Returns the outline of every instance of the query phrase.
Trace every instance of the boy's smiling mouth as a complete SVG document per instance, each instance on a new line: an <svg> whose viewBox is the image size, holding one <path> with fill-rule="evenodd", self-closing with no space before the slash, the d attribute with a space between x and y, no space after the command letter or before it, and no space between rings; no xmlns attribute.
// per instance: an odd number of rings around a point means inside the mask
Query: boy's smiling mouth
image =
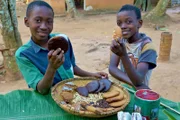
<svg viewBox="0 0 180 120"><path fill-rule="evenodd" d="M38 32L39 36L47 36L48 34L48 32Z"/></svg>
<svg viewBox="0 0 180 120"><path fill-rule="evenodd" d="M128 30L124 30L123 32L122 30L122 35L126 35L130 33L130 31Z"/></svg>

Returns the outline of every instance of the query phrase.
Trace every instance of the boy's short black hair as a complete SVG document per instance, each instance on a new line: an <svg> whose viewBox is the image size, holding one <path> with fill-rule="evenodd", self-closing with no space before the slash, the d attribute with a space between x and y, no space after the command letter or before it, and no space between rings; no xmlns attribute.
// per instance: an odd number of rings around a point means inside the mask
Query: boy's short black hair
<svg viewBox="0 0 180 120"><path fill-rule="evenodd" d="M127 5L122 6L119 11L118 13L124 11L134 11L137 17L137 19L141 19L141 12L139 8L133 5L125 4Z"/></svg>
<svg viewBox="0 0 180 120"><path fill-rule="evenodd" d="M54 17L54 12L51 6L47 3L43 1L39 0L36 0L28 4L26 12L26 16L28 17L29 16L31 11L36 7L39 6L43 6L48 8L52 10L53 14Z"/></svg>

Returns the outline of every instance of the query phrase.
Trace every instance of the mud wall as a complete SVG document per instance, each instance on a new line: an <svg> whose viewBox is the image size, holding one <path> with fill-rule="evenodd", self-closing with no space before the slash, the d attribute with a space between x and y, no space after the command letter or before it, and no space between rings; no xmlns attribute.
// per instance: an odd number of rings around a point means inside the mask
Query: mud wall
<svg viewBox="0 0 180 120"><path fill-rule="evenodd" d="M94 10L99 9L108 9L117 10L122 6L125 4L133 4L134 2L134 0L85 0L86 9L89 5L90 7L91 5Z"/></svg>

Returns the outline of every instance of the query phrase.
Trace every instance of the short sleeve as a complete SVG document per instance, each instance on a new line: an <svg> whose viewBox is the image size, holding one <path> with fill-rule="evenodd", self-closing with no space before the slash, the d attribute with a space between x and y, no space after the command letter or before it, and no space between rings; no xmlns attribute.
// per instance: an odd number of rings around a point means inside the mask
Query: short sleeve
<svg viewBox="0 0 180 120"><path fill-rule="evenodd" d="M32 64L30 60L25 57L21 56L16 56L16 61L19 68L21 72L29 87L35 89L33 90L37 90L37 88L36 88L39 81L42 80L43 76L43 75L34 64Z"/></svg>
<svg viewBox="0 0 180 120"><path fill-rule="evenodd" d="M72 45L69 38L68 37L69 44L70 56L71 63L74 68L76 66L75 59L75 58Z"/></svg>
<svg viewBox="0 0 180 120"><path fill-rule="evenodd" d="M149 69L154 69L156 66L157 57L157 53L152 43L150 42L151 43L147 43L143 48L141 54L139 58L138 63L143 62L145 62L149 64Z"/></svg>

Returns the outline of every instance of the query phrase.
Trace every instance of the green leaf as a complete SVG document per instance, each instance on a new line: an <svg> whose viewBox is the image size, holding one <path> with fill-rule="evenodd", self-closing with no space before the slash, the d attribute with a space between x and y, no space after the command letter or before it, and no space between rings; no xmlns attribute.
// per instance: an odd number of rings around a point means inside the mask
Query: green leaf
<svg viewBox="0 0 180 120"><path fill-rule="evenodd" d="M163 112L168 118L170 120L175 120L177 119L173 117L170 113L169 111L168 113L168 111L164 109Z"/></svg>
<svg viewBox="0 0 180 120"><path fill-rule="evenodd" d="M180 102L178 102L177 105L179 112L180 110Z"/></svg>

